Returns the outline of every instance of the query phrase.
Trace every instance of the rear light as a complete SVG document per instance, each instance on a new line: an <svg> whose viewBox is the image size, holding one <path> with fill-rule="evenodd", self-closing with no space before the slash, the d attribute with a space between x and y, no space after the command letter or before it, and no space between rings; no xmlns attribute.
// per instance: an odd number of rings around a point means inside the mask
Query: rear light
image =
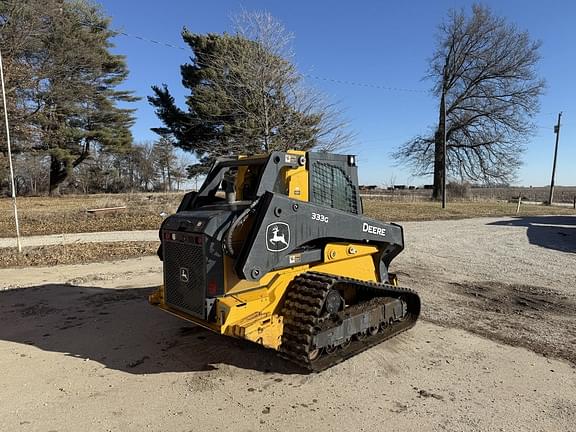
<svg viewBox="0 0 576 432"><path fill-rule="evenodd" d="M167 232L162 232L162 240L176 241L201 246L204 242L203 235L189 235L185 233Z"/></svg>
<svg viewBox="0 0 576 432"><path fill-rule="evenodd" d="M217 284L215 280L210 280L207 287L208 295L212 296L216 295L218 288Z"/></svg>

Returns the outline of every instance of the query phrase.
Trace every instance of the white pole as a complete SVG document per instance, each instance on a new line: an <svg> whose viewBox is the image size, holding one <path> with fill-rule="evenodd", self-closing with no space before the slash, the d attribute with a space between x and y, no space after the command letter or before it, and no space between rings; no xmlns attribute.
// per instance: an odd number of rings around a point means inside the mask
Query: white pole
<svg viewBox="0 0 576 432"><path fill-rule="evenodd" d="M5 87L1 49L0 52L0 78L1 82L3 103L5 123L7 144L7 148L9 163L11 186L14 214L16 228L17 242L18 252L21 253L22 249L17 208L16 199L16 192L15 187L13 166L12 159L10 138L8 116L6 98L5 91Z"/></svg>

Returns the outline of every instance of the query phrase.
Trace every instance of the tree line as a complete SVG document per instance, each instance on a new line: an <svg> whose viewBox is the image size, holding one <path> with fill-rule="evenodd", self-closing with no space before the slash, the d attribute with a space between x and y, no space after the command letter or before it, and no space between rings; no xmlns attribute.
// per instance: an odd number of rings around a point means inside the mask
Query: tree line
<svg viewBox="0 0 576 432"><path fill-rule="evenodd" d="M112 54L114 31L102 7L88 0L7 0L0 3L0 45L4 62L18 194L116 192L146 190L170 190L204 174L216 156L235 154L249 154L291 149L328 151L347 150L353 153L357 144L346 120L341 116L342 108L308 85L296 67L292 47L293 35L267 12L244 12L234 17L232 33L197 34L184 27L180 35L190 50L190 61L179 67L186 93L184 109L177 104L170 89L160 82L152 85L147 100L154 107L160 124L151 129L159 136L155 143L135 143L131 133L136 111L129 106L140 98L122 87L129 73L124 55ZM474 4L469 15L465 10L451 10L438 28L437 41L427 76L432 81L432 94L439 100L439 123L405 143L389 143L397 149L392 156L416 175L433 175L434 197L438 197L444 165L452 179L489 183L510 181L521 163L521 154L534 130L533 120L545 82L536 75L540 43L484 6ZM5 133L0 136L0 190L8 191Z"/></svg>
<svg viewBox="0 0 576 432"><path fill-rule="evenodd" d="M181 66L183 82L190 93L187 99L188 112L178 108L166 85L153 85L150 100L163 126L153 128L160 138L152 145L135 145L131 132L135 111L127 106L139 99L133 92L119 89L129 74L124 56L111 53L115 31L110 29L110 21L99 5L88 0L8 0L0 4L0 32L8 87L7 92L18 193L115 192L134 190L164 190L181 185L185 179L195 179L205 173L214 159L222 155L259 153L292 148L330 150L340 148L351 136L335 105L330 103L319 93L304 86L302 77L293 64L290 46L293 36L268 13L245 13L235 17L235 34L195 34L184 28L181 36L192 52L192 62ZM6 142L0 139L0 186L7 190ZM196 163L188 165L176 158L178 148L193 154Z"/></svg>
<svg viewBox="0 0 576 432"><path fill-rule="evenodd" d="M181 190L192 186L190 182L204 173L191 174L189 170L190 164L186 157L177 155L171 142L164 139L160 139L154 142L137 143L121 152L102 151L94 149L84 163L75 168L64 184L60 188L60 193L114 193L148 191L168 192ZM15 184L19 195L42 195L48 193L50 161L48 157L30 153L20 153L15 159Z"/></svg>

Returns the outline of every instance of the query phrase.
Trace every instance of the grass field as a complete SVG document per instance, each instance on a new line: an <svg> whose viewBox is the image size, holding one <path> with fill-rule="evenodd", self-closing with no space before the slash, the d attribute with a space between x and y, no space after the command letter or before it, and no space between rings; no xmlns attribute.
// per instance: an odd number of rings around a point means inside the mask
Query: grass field
<svg viewBox="0 0 576 432"><path fill-rule="evenodd" d="M464 188L455 192L448 190L448 200L451 201L462 199L473 201L516 201L520 195L524 201L539 202L537 203L546 202L549 198L549 187L527 187L509 186L511 187ZM384 189L367 190L361 191L365 195L371 195L389 201L421 201L431 199L432 193L431 189L398 189L394 190ZM576 186L556 186L554 194L554 202L568 204L573 203L576 193ZM457 193L453 200L452 193Z"/></svg>
<svg viewBox="0 0 576 432"><path fill-rule="evenodd" d="M79 195L56 197L23 197L17 199L21 232L25 236L63 233L158 229L163 219L162 213L174 213L184 193L154 194L136 193L138 194L116 194ZM11 200L3 197L0 201L0 237L14 237L14 223ZM107 213L88 214L87 209L112 207L127 206L126 210Z"/></svg>
<svg viewBox="0 0 576 432"><path fill-rule="evenodd" d="M158 229L163 219L162 213L174 213L184 193L136 193L138 194L98 195L81 195L57 197L24 197L18 199L21 232L23 236L80 232ZM426 201L404 202L388 202L380 200L364 200L364 211L368 216L386 221L410 221L498 216L514 216L517 204L496 201L448 202L448 209L442 210L439 203ZM0 201L0 237L13 237L15 232L11 200L3 197ZM570 208L539 206L541 205L522 205L519 215L540 215L547 214L576 215L576 211ZM127 209L111 213L91 214L85 210L95 208L112 207L125 205Z"/></svg>
<svg viewBox="0 0 576 432"><path fill-rule="evenodd" d="M430 201L410 202L385 202L378 200L364 200L364 213L373 218L388 221L417 221L459 219L481 217L521 216L534 215L576 215L576 210L564 207L552 207L540 205L521 205L520 212L516 214L517 204L513 203L494 201L477 201L471 202L461 201L448 203L446 209L442 209L439 203Z"/></svg>

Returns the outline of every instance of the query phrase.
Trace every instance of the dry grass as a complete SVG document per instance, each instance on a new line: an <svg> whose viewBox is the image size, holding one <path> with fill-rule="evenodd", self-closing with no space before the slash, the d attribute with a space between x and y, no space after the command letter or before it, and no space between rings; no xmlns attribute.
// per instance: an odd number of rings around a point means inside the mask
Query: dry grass
<svg viewBox="0 0 576 432"><path fill-rule="evenodd" d="M446 209L442 209L439 203L426 201L418 202L388 202L380 200L363 200L365 214L376 219L393 222L435 220L459 219L479 217L492 217L515 216L517 204L492 201L480 202L449 202ZM551 207L539 205L522 205L518 216L535 215L576 215L576 211L570 208L562 207Z"/></svg>
<svg viewBox="0 0 576 432"><path fill-rule="evenodd" d="M173 213L176 209L184 193L157 194L138 193L111 195L102 194L85 196L81 195L57 197L29 197L17 198L22 236L80 232L135 230L158 229L163 219L160 212ZM0 199L0 237L14 237L14 225L11 200L7 199ZM109 213L95 214L87 213L86 209L112 207L127 206L127 209Z"/></svg>
<svg viewBox="0 0 576 432"><path fill-rule="evenodd" d="M15 267L44 266L50 266L70 264L81 264L85 263L124 259L155 254L159 246L159 242L116 242L112 243L91 243L60 245L52 245L48 246L24 248L23 253L18 255L16 248L4 248L0 249L0 268Z"/></svg>
<svg viewBox="0 0 576 432"><path fill-rule="evenodd" d="M163 219L160 212L174 213L184 193L138 193L111 195L102 194L86 196L82 195L57 197L24 197L18 199L22 235L35 235L82 232L158 229ZM492 201L450 202L446 210L442 210L438 203L426 201L402 202L391 202L379 200L364 200L365 213L369 216L386 221L405 221L466 218L490 216L515 216L516 204ZM15 232L10 199L2 198L0 202L0 237L13 237ZM571 208L550 207L535 205L522 205L520 215L565 214L576 214ZM128 209L112 213L98 214L89 214L85 210L93 208L124 206Z"/></svg>
<svg viewBox="0 0 576 432"><path fill-rule="evenodd" d="M516 201L520 195L524 201L530 201L538 203L548 202L549 194L549 187L524 187L518 186L502 187L480 188L470 188L462 185L462 187L448 188L447 192L449 201L452 202L461 199L472 201ZM390 201L410 202L430 200L432 196L432 189L420 189L389 190L385 189L365 190L361 192L366 198L373 196ZM556 186L554 194L554 203L560 203L571 204L576 196L576 186Z"/></svg>

